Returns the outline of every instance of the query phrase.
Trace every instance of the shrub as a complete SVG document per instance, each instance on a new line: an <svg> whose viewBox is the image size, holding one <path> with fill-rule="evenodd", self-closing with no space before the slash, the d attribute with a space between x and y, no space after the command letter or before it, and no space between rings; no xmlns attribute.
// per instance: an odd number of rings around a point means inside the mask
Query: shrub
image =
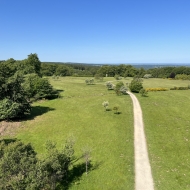
<svg viewBox="0 0 190 190"><path fill-rule="evenodd" d="M118 82L115 87L115 91L117 95L126 94L128 93L126 93L127 89L126 87L125 87L123 82Z"/></svg>
<svg viewBox="0 0 190 190"><path fill-rule="evenodd" d="M148 94L148 92L143 88L138 92L142 95L140 96L146 97Z"/></svg>
<svg viewBox="0 0 190 190"><path fill-rule="evenodd" d="M1 101L0 102L0 120L9 119L17 118L21 117L25 117L23 116L30 114L31 107L29 103L24 98L23 96L23 101L21 102L16 102L6 98Z"/></svg>
<svg viewBox="0 0 190 190"><path fill-rule="evenodd" d="M170 90L188 90L190 88L188 87L172 87L174 88L170 88Z"/></svg>
<svg viewBox="0 0 190 190"><path fill-rule="evenodd" d="M87 85L93 85L94 83L94 79L86 79L85 81Z"/></svg>
<svg viewBox="0 0 190 190"><path fill-rule="evenodd" d="M114 90L115 85L110 82L107 82L106 85L108 90Z"/></svg>
<svg viewBox="0 0 190 190"><path fill-rule="evenodd" d="M113 109L115 112L113 113L118 114L119 114L118 109L119 111L119 107L118 106L114 106L116 107L113 107Z"/></svg>
<svg viewBox="0 0 190 190"><path fill-rule="evenodd" d="M113 77L117 80L121 80L123 78L118 75L116 75Z"/></svg>
<svg viewBox="0 0 190 190"><path fill-rule="evenodd" d="M190 80L190 75L184 74L177 74L175 77L175 79L180 80Z"/></svg>
<svg viewBox="0 0 190 190"><path fill-rule="evenodd" d="M152 77L152 75L150 74L145 74L143 77L143 78L148 79Z"/></svg>
<svg viewBox="0 0 190 190"><path fill-rule="evenodd" d="M131 90L131 92L139 93L139 92L143 87L142 83L142 79L134 78L131 82L129 86L130 90Z"/></svg>
<svg viewBox="0 0 190 190"><path fill-rule="evenodd" d="M58 97L59 95L58 91L54 89L53 88L47 79L39 77L39 76L35 74L31 74L26 76L25 81L23 85L23 87L26 92L28 97L34 99L32 100L44 99L42 98L49 99L53 99Z"/></svg>
<svg viewBox="0 0 190 190"><path fill-rule="evenodd" d="M108 101L104 101L102 104L104 107L106 112L107 111L109 110L108 105L109 107L109 102Z"/></svg>
<svg viewBox="0 0 190 190"><path fill-rule="evenodd" d="M94 78L97 80L102 81L103 81L103 76L100 74L95 74Z"/></svg>

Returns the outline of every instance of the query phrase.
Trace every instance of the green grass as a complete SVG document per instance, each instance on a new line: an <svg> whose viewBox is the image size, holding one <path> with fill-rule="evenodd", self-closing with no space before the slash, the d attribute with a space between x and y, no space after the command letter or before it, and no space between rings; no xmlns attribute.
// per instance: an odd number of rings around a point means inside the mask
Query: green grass
<svg viewBox="0 0 190 190"><path fill-rule="evenodd" d="M190 167L189 163L190 159L190 119L189 115L190 105L190 90L179 90L177 91L151 92L148 93L148 97L142 97L139 95L137 95L141 105L143 112L144 121L145 125L145 130L147 138L151 165L155 184L155 190L171 190L169 189L177 190L190 190ZM190 81L179 81L163 79L149 79L144 81L144 87L164 87L169 88L175 86L187 86L190 82Z"/></svg>
<svg viewBox="0 0 190 190"><path fill-rule="evenodd" d="M30 142L38 153L39 157L43 157L45 151L44 147L46 140L54 140L59 148L63 144L69 135L75 137L76 143L74 148L76 157L80 158L83 148L87 146L91 148L92 151L91 156L92 169L87 176L84 174L75 181L73 180L69 189L77 189L81 190L90 189L90 190L97 189L111 189L129 190L134 189L134 168L133 164L134 160L133 149L133 120L132 103L129 96L116 96L114 91L109 91L106 89L105 82L98 82L94 85L85 85L85 78L64 77L57 80L51 79L51 82L54 87L60 90L64 90L61 94L63 97L59 99L48 101L41 101L33 104L33 117L29 120L23 122L23 127L17 131L16 137L26 143ZM119 110L122 114L114 114L114 111L104 111L102 104L103 101L109 101L110 105L109 107L119 106ZM76 166L84 161L80 159L74 164ZM114 81L116 84L115 78L107 78L104 80Z"/></svg>

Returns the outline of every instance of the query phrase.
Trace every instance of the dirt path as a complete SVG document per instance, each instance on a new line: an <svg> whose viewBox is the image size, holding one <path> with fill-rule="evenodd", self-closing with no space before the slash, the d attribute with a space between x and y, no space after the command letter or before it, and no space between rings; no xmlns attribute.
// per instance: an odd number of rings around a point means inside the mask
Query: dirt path
<svg viewBox="0 0 190 190"><path fill-rule="evenodd" d="M142 111L139 102L136 97L135 95L130 92L128 92L128 93L132 99L133 103L134 121L134 138L135 158L135 190L154 190L153 180L151 172L151 169L148 156L146 141L146 137L145 137L143 120L142 115Z"/></svg>

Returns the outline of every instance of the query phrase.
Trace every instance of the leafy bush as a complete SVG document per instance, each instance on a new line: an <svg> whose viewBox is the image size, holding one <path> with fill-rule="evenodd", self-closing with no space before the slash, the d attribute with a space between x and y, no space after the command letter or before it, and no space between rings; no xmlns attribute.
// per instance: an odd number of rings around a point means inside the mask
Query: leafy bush
<svg viewBox="0 0 190 190"><path fill-rule="evenodd" d="M6 98L0 101L0 120L8 119L19 118L20 118L29 114L30 114L31 108L28 102L25 99L25 102L15 102L15 101L14 101ZM24 101L24 99L22 100Z"/></svg>
<svg viewBox="0 0 190 190"><path fill-rule="evenodd" d="M118 112L119 108L120 107L116 106L112 108L114 109L112 110L116 111L113 113L118 114L119 114L119 110Z"/></svg>
<svg viewBox="0 0 190 190"><path fill-rule="evenodd" d="M45 159L39 160L36 153L30 144L25 145L20 141L13 140L9 142L4 140L0 142L0 189L10 189L8 190L18 189L22 190L27 189L34 189L38 190L43 189L50 189L55 190L59 184L64 184L62 183L68 184L69 168L71 163L73 159L74 151L73 147L74 143L72 139L68 139L61 151L56 148L56 144L50 141L47 142L46 147L47 153Z"/></svg>
<svg viewBox="0 0 190 190"><path fill-rule="evenodd" d="M21 85L23 81L23 76L22 76L17 73L13 76L3 80L0 89L0 95L1 93L0 100L0 120L5 119L21 118L29 114L31 110L31 107L28 101L27 102L27 97L25 92Z"/></svg>
<svg viewBox="0 0 190 190"><path fill-rule="evenodd" d="M170 90L188 90L190 88L188 87L172 87L174 88L170 88Z"/></svg>
<svg viewBox="0 0 190 190"><path fill-rule="evenodd" d="M101 74L95 74L94 78L97 80L102 81L103 81L103 75Z"/></svg>
<svg viewBox="0 0 190 190"><path fill-rule="evenodd" d="M176 80L190 80L190 75L184 74L177 74L175 77Z"/></svg>
<svg viewBox="0 0 190 190"><path fill-rule="evenodd" d="M126 93L127 89L126 87L125 87L123 82L118 82L115 87L115 91L117 95L126 94L128 93Z"/></svg>
<svg viewBox="0 0 190 190"><path fill-rule="evenodd" d="M85 81L87 85L93 85L94 83L94 79L86 79Z"/></svg>
<svg viewBox="0 0 190 190"><path fill-rule="evenodd" d="M106 85L108 90L114 90L115 85L110 82L107 82Z"/></svg>
<svg viewBox="0 0 190 190"><path fill-rule="evenodd" d="M107 111L109 110L108 105L109 107L109 102L108 101L104 101L102 104L104 107L106 112Z"/></svg>
<svg viewBox="0 0 190 190"><path fill-rule="evenodd" d="M146 97L148 94L148 92L143 88L138 92L142 95L140 96Z"/></svg>
<svg viewBox="0 0 190 190"><path fill-rule="evenodd" d="M139 92L143 87L142 83L142 79L136 78L134 78L131 82L129 86L129 87L131 91L132 92L139 93Z"/></svg>
<svg viewBox="0 0 190 190"><path fill-rule="evenodd" d="M121 80L123 78L121 76L117 75L116 75L113 77L117 80Z"/></svg>
<svg viewBox="0 0 190 190"><path fill-rule="evenodd" d="M148 79L152 77L152 75L150 74L145 74L143 77L143 78Z"/></svg>
<svg viewBox="0 0 190 190"><path fill-rule="evenodd" d="M23 87L27 94L27 96L33 100L44 99L42 98L49 99L53 99L58 97L59 95L58 91L53 89L53 88L47 79L39 77L38 75L34 74L30 74L25 77L25 81L23 85Z"/></svg>

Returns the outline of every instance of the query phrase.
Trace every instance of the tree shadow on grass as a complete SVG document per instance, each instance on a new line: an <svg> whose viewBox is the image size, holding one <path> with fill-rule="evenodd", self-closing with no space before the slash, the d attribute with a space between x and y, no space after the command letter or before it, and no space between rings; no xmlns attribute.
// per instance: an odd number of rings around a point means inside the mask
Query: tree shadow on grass
<svg viewBox="0 0 190 190"><path fill-rule="evenodd" d="M31 114L24 119L29 120L31 120L35 118L37 116L43 115L44 114L50 111L56 110L53 108L42 106L32 106L31 113Z"/></svg>
<svg viewBox="0 0 190 190"><path fill-rule="evenodd" d="M123 112L114 112L114 114L118 115L122 113Z"/></svg>
<svg viewBox="0 0 190 190"><path fill-rule="evenodd" d="M0 139L0 143L5 143L7 145L11 143L13 143L19 140L17 138L13 138L11 139Z"/></svg>
<svg viewBox="0 0 190 190"><path fill-rule="evenodd" d="M32 120L36 117L44 114L50 111L54 111L56 109L52 108L43 106L32 106L30 114L25 116L26 117L20 118L14 118L10 120L6 120L9 121L16 122L20 122L30 120Z"/></svg>
<svg viewBox="0 0 190 190"><path fill-rule="evenodd" d="M69 171L67 181L61 183L59 188L57 189L68 190L74 183L75 185L80 184L80 179L82 176L82 175L86 173L86 163L83 162L73 166L73 168ZM92 164L91 161L88 165L88 172L87 177L89 174L89 172L99 168L99 166L103 163L98 163Z"/></svg>

